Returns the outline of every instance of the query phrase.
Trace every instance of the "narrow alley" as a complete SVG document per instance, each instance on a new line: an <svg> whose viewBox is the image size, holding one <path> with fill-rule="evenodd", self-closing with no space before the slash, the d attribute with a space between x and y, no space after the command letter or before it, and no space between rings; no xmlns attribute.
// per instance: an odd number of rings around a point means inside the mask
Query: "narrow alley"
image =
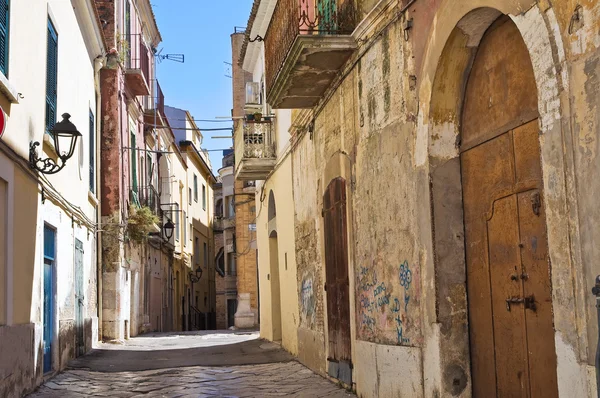
<svg viewBox="0 0 600 398"><path fill-rule="evenodd" d="M28 397L34 398L73 397L113 397L117 398L142 397L257 397L280 396L307 397L349 397L353 395L301 365L277 344L260 340L258 332L209 331L203 332L156 333L133 338L121 344L104 343L87 355L71 361L66 371L46 382Z"/></svg>

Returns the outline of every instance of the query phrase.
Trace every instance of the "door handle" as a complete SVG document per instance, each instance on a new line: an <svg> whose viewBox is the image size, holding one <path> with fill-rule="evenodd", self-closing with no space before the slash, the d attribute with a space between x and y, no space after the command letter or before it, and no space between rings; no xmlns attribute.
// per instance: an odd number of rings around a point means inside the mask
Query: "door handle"
<svg viewBox="0 0 600 398"><path fill-rule="evenodd" d="M524 304L526 309L529 309L536 313L536 309L535 299L533 295L529 295L531 296L523 297L510 297L505 300L506 301L506 305L507 311L511 312L511 305L518 304Z"/></svg>

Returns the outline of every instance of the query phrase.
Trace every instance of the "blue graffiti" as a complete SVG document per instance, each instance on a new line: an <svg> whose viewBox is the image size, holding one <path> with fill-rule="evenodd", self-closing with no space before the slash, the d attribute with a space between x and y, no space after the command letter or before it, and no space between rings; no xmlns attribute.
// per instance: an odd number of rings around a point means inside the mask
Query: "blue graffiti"
<svg viewBox="0 0 600 398"><path fill-rule="evenodd" d="M407 289L409 288L412 281L412 273L410 269L407 261L405 260L400 266L399 278L400 280L400 285Z"/></svg>
<svg viewBox="0 0 600 398"><path fill-rule="evenodd" d="M398 298L394 298L394 303L390 308L390 309L392 313L396 313L400 312L400 302Z"/></svg>
<svg viewBox="0 0 600 398"><path fill-rule="evenodd" d="M385 283L382 283L374 289L374 295L375 297L381 294L386 291L386 288Z"/></svg>

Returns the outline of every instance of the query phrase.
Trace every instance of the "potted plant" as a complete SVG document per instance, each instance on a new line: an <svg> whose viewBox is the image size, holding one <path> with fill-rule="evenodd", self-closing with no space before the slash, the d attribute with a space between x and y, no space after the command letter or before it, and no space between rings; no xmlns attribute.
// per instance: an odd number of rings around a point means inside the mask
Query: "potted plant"
<svg viewBox="0 0 600 398"><path fill-rule="evenodd" d="M260 122L262 118L262 113L258 112L255 112L254 115L254 119L256 122Z"/></svg>

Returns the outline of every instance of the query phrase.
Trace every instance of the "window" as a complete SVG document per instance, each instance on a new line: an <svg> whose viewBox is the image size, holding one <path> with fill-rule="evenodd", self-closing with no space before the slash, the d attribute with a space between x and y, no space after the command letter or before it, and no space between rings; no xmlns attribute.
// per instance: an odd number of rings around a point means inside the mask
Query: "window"
<svg viewBox="0 0 600 398"><path fill-rule="evenodd" d="M177 219L181 217L178 216L180 214L179 211L179 206L176 202L174 206L175 207L175 211L174 212L178 217L177 218L173 217L175 220L175 237L178 242L180 239L179 233L180 235L180 230L179 228L180 222L177 222Z"/></svg>
<svg viewBox="0 0 600 398"><path fill-rule="evenodd" d="M206 210L206 187L203 183L202 188L202 206L203 210Z"/></svg>
<svg viewBox="0 0 600 398"><path fill-rule="evenodd" d="M57 33L50 19L48 19L47 46L46 88L46 133L50 134L56 122L57 90L57 73L58 51L57 47L58 43L58 38Z"/></svg>
<svg viewBox="0 0 600 398"><path fill-rule="evenodd" d="M226 196L227 212L226 216L229 218L233 218L235 215L235 206L234 197L232 196L228 196L227 198Z"/></svg>
<svg viewBox="0 0 600 398"><path fill-rule="evenodd" d="M198 202L198 180L197 175L194 174L193 180L194 196L194 201L197 202Z"/></svg>
<svg viewBox="0 0 600 398"><path fill-rule="evenodd" d="M188 199L190 206L192 203L192 189L190 186L188 193Z"/></svg>
<svg viewBox="0 0 600 398"><path fill-rule="evenodd" d="M199 241L198 237L195 237L194 240L194 252L195 264L199 266L200 260L199 245Z"/></svg>
<svg viewBox="0 0 600 398"><path fill-rule="evenodd" d="M152 156L149 154L146 155L147 175L147 185L153 185L153 179L154 165L152 160Z"/></svg>
<svg viewBox="0 0 600 398"><path fill-rule="evenodd" d="M233 252L229 252L231 253L227 253L227 269L226 274L229 275L236 275L236 260L235 256Z"/></svg>
<svg viewBox="0 0 600 398"><path fill-rule="evenodd" d="M95 183L96 185L95 176L95 124L94 115L90 109L89 120L89 188L90 192L95 193Z"/></svg>
<svg viewBox="0 0 600 398"><path fill-rule="evenodd" d="M138 190L137 169L137 156L136 141L136 137L133 131L130 133L131 149L131 173L132 189L136 194Z"/></svg>
<svg viewBox="0 0 600 398"><path fill-rule="evenodd" d="M203 243L204 257L204 267L207 268L208 264L208 252L207 243L205 242Z"/></svg>
<svg viewBox="0 0 600 398"><path fill-rule="evenodd" d="M10 5L10 0L0 0L0 71L6 76L8 76L9 45Z"/></svg>
<svg viewBox="0 0 600 398"><path fill-rule="evenodd" d="M184 244L186 244L187 238L187 229L185 226L187 222L187 215L186 211L183 211L183 219L182 223L184 226L183 231L184 237L183 235Z"/></svg>
<svg viewBox="0 0 600 398"><path fill-rule="evenodd" d="M222 199L218 199L216 202L215 211L215 215L217 218L221 218L223 215L223 203Z"/></svg>

